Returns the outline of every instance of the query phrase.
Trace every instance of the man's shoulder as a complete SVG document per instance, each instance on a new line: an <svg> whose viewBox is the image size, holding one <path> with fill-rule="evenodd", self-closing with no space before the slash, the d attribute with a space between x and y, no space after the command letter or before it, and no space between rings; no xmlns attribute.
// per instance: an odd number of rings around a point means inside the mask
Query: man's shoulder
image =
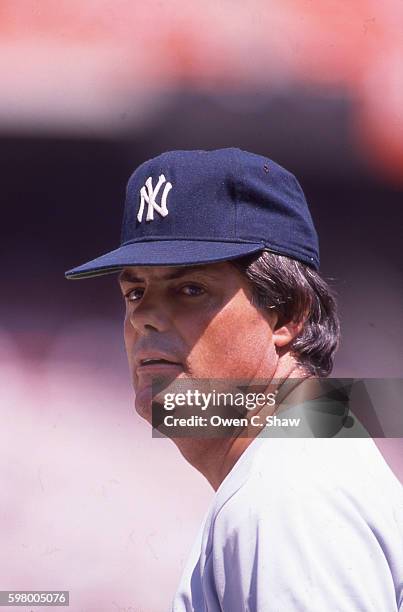
<svg viewBox="0 0 403 612"><path fill-rule="evenodd" d="M258 441L239 473L235 469L223 488L218 490L214 506L215 521L237 522L244 516L258 520L260 516L268 517L287 508L299 508L311 516L315 516L326 508L366 516L370 521L370 516L395 514L403 509L403 494L401 486L371 439L263 439Z"/></svg>
<svg viewBox="0 0 403 612"><path fill-rule="evenodd" d="M214 510L204 532L201 568L206 585L215 598L227 603L226 609L237 610L237 601L247 600L253 602L251 609L272 609L273 602L282 609L292 609L297 600L306 609L323 610L330 597L334 602L334 609L347 610L355 608L353 602L361 602L365 609L396 610L396 601L401 601L401 581L403 524L402 520L403 500L401 487L384 461L373 441L369 439L264 439L256 441L242 462L229 475L215 499Z"/></svg>

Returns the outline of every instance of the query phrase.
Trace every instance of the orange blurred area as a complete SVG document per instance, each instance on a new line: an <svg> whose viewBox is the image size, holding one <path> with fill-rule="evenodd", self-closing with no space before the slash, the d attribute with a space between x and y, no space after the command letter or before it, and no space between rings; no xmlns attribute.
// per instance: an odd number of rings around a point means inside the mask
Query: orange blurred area
<svg viewBox="0 0 403 612"><path fill-rule="evenodd" d="M130 116L134 130L163 104L166 93L181 88L211 91L249 91L257 88L270 94L295 88L318 88L347 96L352 106L352 136L360 155L389 180L402 183L403 171L403 80L401 66L403 47L403 4L397 0L387 0L381 3L368 0L340 3L333 0L285 0L281 2L262 0L189 3L183 0L139 2L90 0L3 1L0 6L0 67L2 87L0 94L0 130L84 133L120 134L122 113Z"/></svg>

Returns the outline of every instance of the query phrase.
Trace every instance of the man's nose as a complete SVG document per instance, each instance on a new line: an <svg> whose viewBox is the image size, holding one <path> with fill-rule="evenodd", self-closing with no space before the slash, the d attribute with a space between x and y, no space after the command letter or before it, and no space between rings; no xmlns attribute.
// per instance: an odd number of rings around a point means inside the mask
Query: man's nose
<svg viewBox="0 0 403 612"><path fill-rule="evenodd" d="M134 330L143 335L147 334L150 331L157 331L162 332L167 331L170 327L170 318L167 306L163 302L161 299L158 300L151 296L144 295L140 302L130 315L130 323L134 329Z"/></svg>

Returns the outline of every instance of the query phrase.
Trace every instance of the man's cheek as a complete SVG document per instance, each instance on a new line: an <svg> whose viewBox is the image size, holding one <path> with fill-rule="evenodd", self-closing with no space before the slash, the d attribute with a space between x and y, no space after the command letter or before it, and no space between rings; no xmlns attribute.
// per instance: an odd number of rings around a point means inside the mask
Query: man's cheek
<svg viewBox="0 0 403 612"><path fill-rule="evenodd" d="M127 315L124 322L124 342L129 365L132 369L134 358L133 344L134 346L134 331L130 321Z"/></svg>
<svg viewBox="0 0 403 612"><path fill-rule="evenodd" d="M220 330L215 333L210 328L209 332L200 337L193 347L189 354L188 359L191 371L194 376L201 378L224 378L232 373L237 364L242 358L243 347L235 335L229 335Z"/></svg>

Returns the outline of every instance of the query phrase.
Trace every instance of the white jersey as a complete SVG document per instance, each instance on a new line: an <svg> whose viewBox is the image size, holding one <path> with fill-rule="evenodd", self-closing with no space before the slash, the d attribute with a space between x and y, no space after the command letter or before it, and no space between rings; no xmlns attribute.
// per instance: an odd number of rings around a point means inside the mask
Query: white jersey
<svg viewBox="0 0 403 612"><path fill-rule="evenodd" d="M181 581L172 605L173 612L394 612L403 610L403 494L401 485L370 438L331 439L327 438L258 438L250 444L221 484L212 501L185 567Z"/></svg>

